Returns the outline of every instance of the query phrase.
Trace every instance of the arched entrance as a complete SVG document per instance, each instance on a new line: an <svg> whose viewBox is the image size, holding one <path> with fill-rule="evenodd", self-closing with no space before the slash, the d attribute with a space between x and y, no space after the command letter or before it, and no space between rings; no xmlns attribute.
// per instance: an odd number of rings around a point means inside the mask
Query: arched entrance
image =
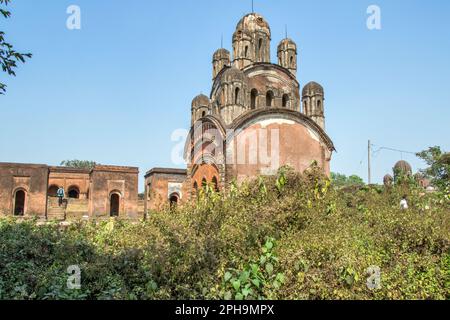
<svg viewBox="0 0 450 320"><path fill-rule="evenodd" d="M171 208L175 208L178 204L180 198L178 193L172 193L169 198L170 206Z"/></svg>
<svg viewBox="0 0 450 320"><path fill-rule="evenodd" d="M120 212L120 195L117 193L112 193L110 197L110 216L113 217L118 217Z"/></svg>
<svg viewBox="0 0 450 320"><path fill-rule="evenodd" d="M25 212L25 205L26 197L26 193L25 191L20 189L21 190L17 190L14 195L14 215L17 216L23 216Z"/></svg>
<svg viewBox="0 0 450 320"><path fill-rule="evenodd" d="M57 192L59 188L57 185L51 185L48 190L48 196L51 197L57 197Z"/></svg>
<svg viewBox="0 0 450 320"><path fill-rule="evenodd" d="M76 186L71 186L70 188L69 186L68 193L68 197L74 199L79 199L80 193L79 188Z"/></svg>

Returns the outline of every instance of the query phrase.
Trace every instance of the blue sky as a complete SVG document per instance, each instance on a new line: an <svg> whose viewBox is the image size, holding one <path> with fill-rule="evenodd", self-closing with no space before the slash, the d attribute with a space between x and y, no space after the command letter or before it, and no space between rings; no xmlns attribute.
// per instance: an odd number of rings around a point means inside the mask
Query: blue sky
<svg viewBox="0 0 450 320"><path fill-rule="evenodd" d="M33 53L34 57L18 69L16 79L0 74L1 81L8 84L7 96L0 96L0 162L42 163L57 165L64 159L85 159L107 164L139 166L142 175L152 167L172 167L171 151L175 144L171 139L172 131L190 126L190 104L193 97L201 92L209 94L211 83L211 55L220 45L222 33L225 47L231 50L231 36L239 19L251 10L251 0L133 1L100 0L12 1L13 17L7 21L1 20L1 28L19 51ZM415 152L436 145L450 151L450 16L450 1L393 0L320 0L310 1L288 0L255 0L255 11L267 18L272 30L272 61L276 63L276 45L284 36L285 24L299 47L299 80L302 85L314 79L325 87L326 128L337 149L332 161L332 171L367 177L367 140L371 138L376 148L384 146ZM373 180L380 183L384 174L390 172L394 163L402 158L409 161L416 170L424 165L412 155L382 150L373 157ZM366 8L374 3L381 8L382 30L371 31L366 28ZM66 29L66 9L71 3L81 7L82 30Z"/></svg>

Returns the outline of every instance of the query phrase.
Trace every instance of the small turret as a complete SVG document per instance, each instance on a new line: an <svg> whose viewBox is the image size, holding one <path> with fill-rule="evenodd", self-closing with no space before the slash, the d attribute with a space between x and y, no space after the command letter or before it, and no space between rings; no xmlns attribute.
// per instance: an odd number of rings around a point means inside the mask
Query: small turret
<svg viewBox="0 0 450 320"><path fill-rule="evenodd" d="M270 62L270 49L271 33L269 25L261 15L255 13L251 13L243 17L239 22L233 37L234 66L240 69L242 69L251 64L257 62Z"/></svg>
<svg viewBox="0 0 450 320"><path fill-rule="evenodd" d="M277 54L278 56L278 64L283 67L287 69L295 76L297 72L297 46L293 40L287 38L282 40L278 46Z"/></svg>
<svg viewBox="0 0 450 320"><path fill-rule="evenodd" d="M302 92L303 113L309 117L313 120L325 131L324 101L324 92L323 87L319 84L315 82L311 82L306 84Z"/></svg>
<svg viewBox="0 0 450 320"><path fill-rule="evenodd" d="M230 58L230 53L227 49L221 48L216 51L213 56L213 62L212 60L213 66L213 80L214 80L224 67L228 67L230 64L231 56Z"/></svg>
<svg viewBox="0 0 450 320"><path fill-rule="evenodd" d="M193 99L191 106L191 124L192 126L195 122L209 114L210 105L210 101L208 97L202 94L200 94Z"/></svg>

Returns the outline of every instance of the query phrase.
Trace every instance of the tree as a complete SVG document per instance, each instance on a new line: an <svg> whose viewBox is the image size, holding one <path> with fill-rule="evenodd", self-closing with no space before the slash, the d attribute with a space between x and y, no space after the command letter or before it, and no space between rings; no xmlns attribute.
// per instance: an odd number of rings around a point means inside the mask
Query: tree
<svg viewBox="0 0 450 320"><path fill-rule="evenodd" d="M27 53L20 53L15 51L12 45L5 40L5 33L2 31L0 31L0 64L4 73L5 72L11 76L16 76L14 69L17 68L17 62L25 63L25 58L31 58L33 54ZM11 16L11 12L6 9L7 5L12 1L10 0L0 0L0 16L6 19ZM0 94L4 94L6 91L6 85L0 82Z"/></svg>
<svg viewBox="0 0 450 320"><path fill-rule="evenodd" d="M333 184L338 187L351 186L359 186L364 185L364 183L363 179L356 175L352 175L348 177L346 175L332 172L331 175L331 179Z"/></svg>
<svg viewBox="0 0 450 320"><path fill-rule="evenodd" d="M97 164L97 163L93 161L81 160L65 160L60 163L61 166L73 168L86 169L93 169Z"/></svg>
<svg viewBox="0 0 450 320"><path fill-rule="evenodd" d="M435 146L416 154L417 156L426 162L429 167L421 171L426 177L431 178L432 184L442 190L450 189L450 153L443 152L439 146Z"/></svg>

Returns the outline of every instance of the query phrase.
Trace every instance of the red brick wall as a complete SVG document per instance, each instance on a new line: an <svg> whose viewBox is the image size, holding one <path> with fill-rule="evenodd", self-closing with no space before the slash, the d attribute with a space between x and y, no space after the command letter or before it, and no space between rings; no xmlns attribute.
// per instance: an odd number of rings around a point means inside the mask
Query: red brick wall
<svg viewBox="0 0 450 320"><path fill-rule="evenodd" d="M330 157L331 153L326 151L329 149L321 142L319 137L312 129L308 129L305 125L289 120L285 121L272 120L266 123L259 121L247 127L233 138L234 144L232 149L234 153L232 157L234 164L229 165L227 161L227 177L234 176L240 181L261 174L266 174L275 173L278 168L285 165L289 165L299 172L302 172L311 165L314 160L323 168L326 174L330 174ZM276 144L271 140L278 141L278 148L273 148ZM266 135L266 143L262 143L264 136L264 130ZM254 162L251 162L250 155L255 155ZM278 155L278 162L273 155L273 151ZM265 161L265 155L269 156L270 161Z"/></svg>
<svg viewBox="0 0 450 320"><path fill-rule="evenodd" d="M181 197L179 200L180 205L189 201L189 189L185 182L186 180L186 174L165 173L161 172L147 174L145 182L145 212L161 210L165 206L169 205L169 184L173 183L176 184L181 184Z"/></svg>
<svg viewBox="0 0 450 320"><path fill-rule="evenodd" d="M140 218L138 215L138 169L129 167L98 166L91 172L90 199L90 215L95 218L106 218L110 217L110 198L112 193L116 192L120 194L120 209L119 218L132 219Z"/></svg>
<svg viewBox="0 0 450 320"><path fill-rule="evenodd" d="M26 192L25 209L25 217L37 216L41 218L46 218L46 206L48 174L48 167L44 165L9 164L0 163L0 215L5 216L5 215L12 216L14 208L14 194L16 190L21 189Z"/></svg>

